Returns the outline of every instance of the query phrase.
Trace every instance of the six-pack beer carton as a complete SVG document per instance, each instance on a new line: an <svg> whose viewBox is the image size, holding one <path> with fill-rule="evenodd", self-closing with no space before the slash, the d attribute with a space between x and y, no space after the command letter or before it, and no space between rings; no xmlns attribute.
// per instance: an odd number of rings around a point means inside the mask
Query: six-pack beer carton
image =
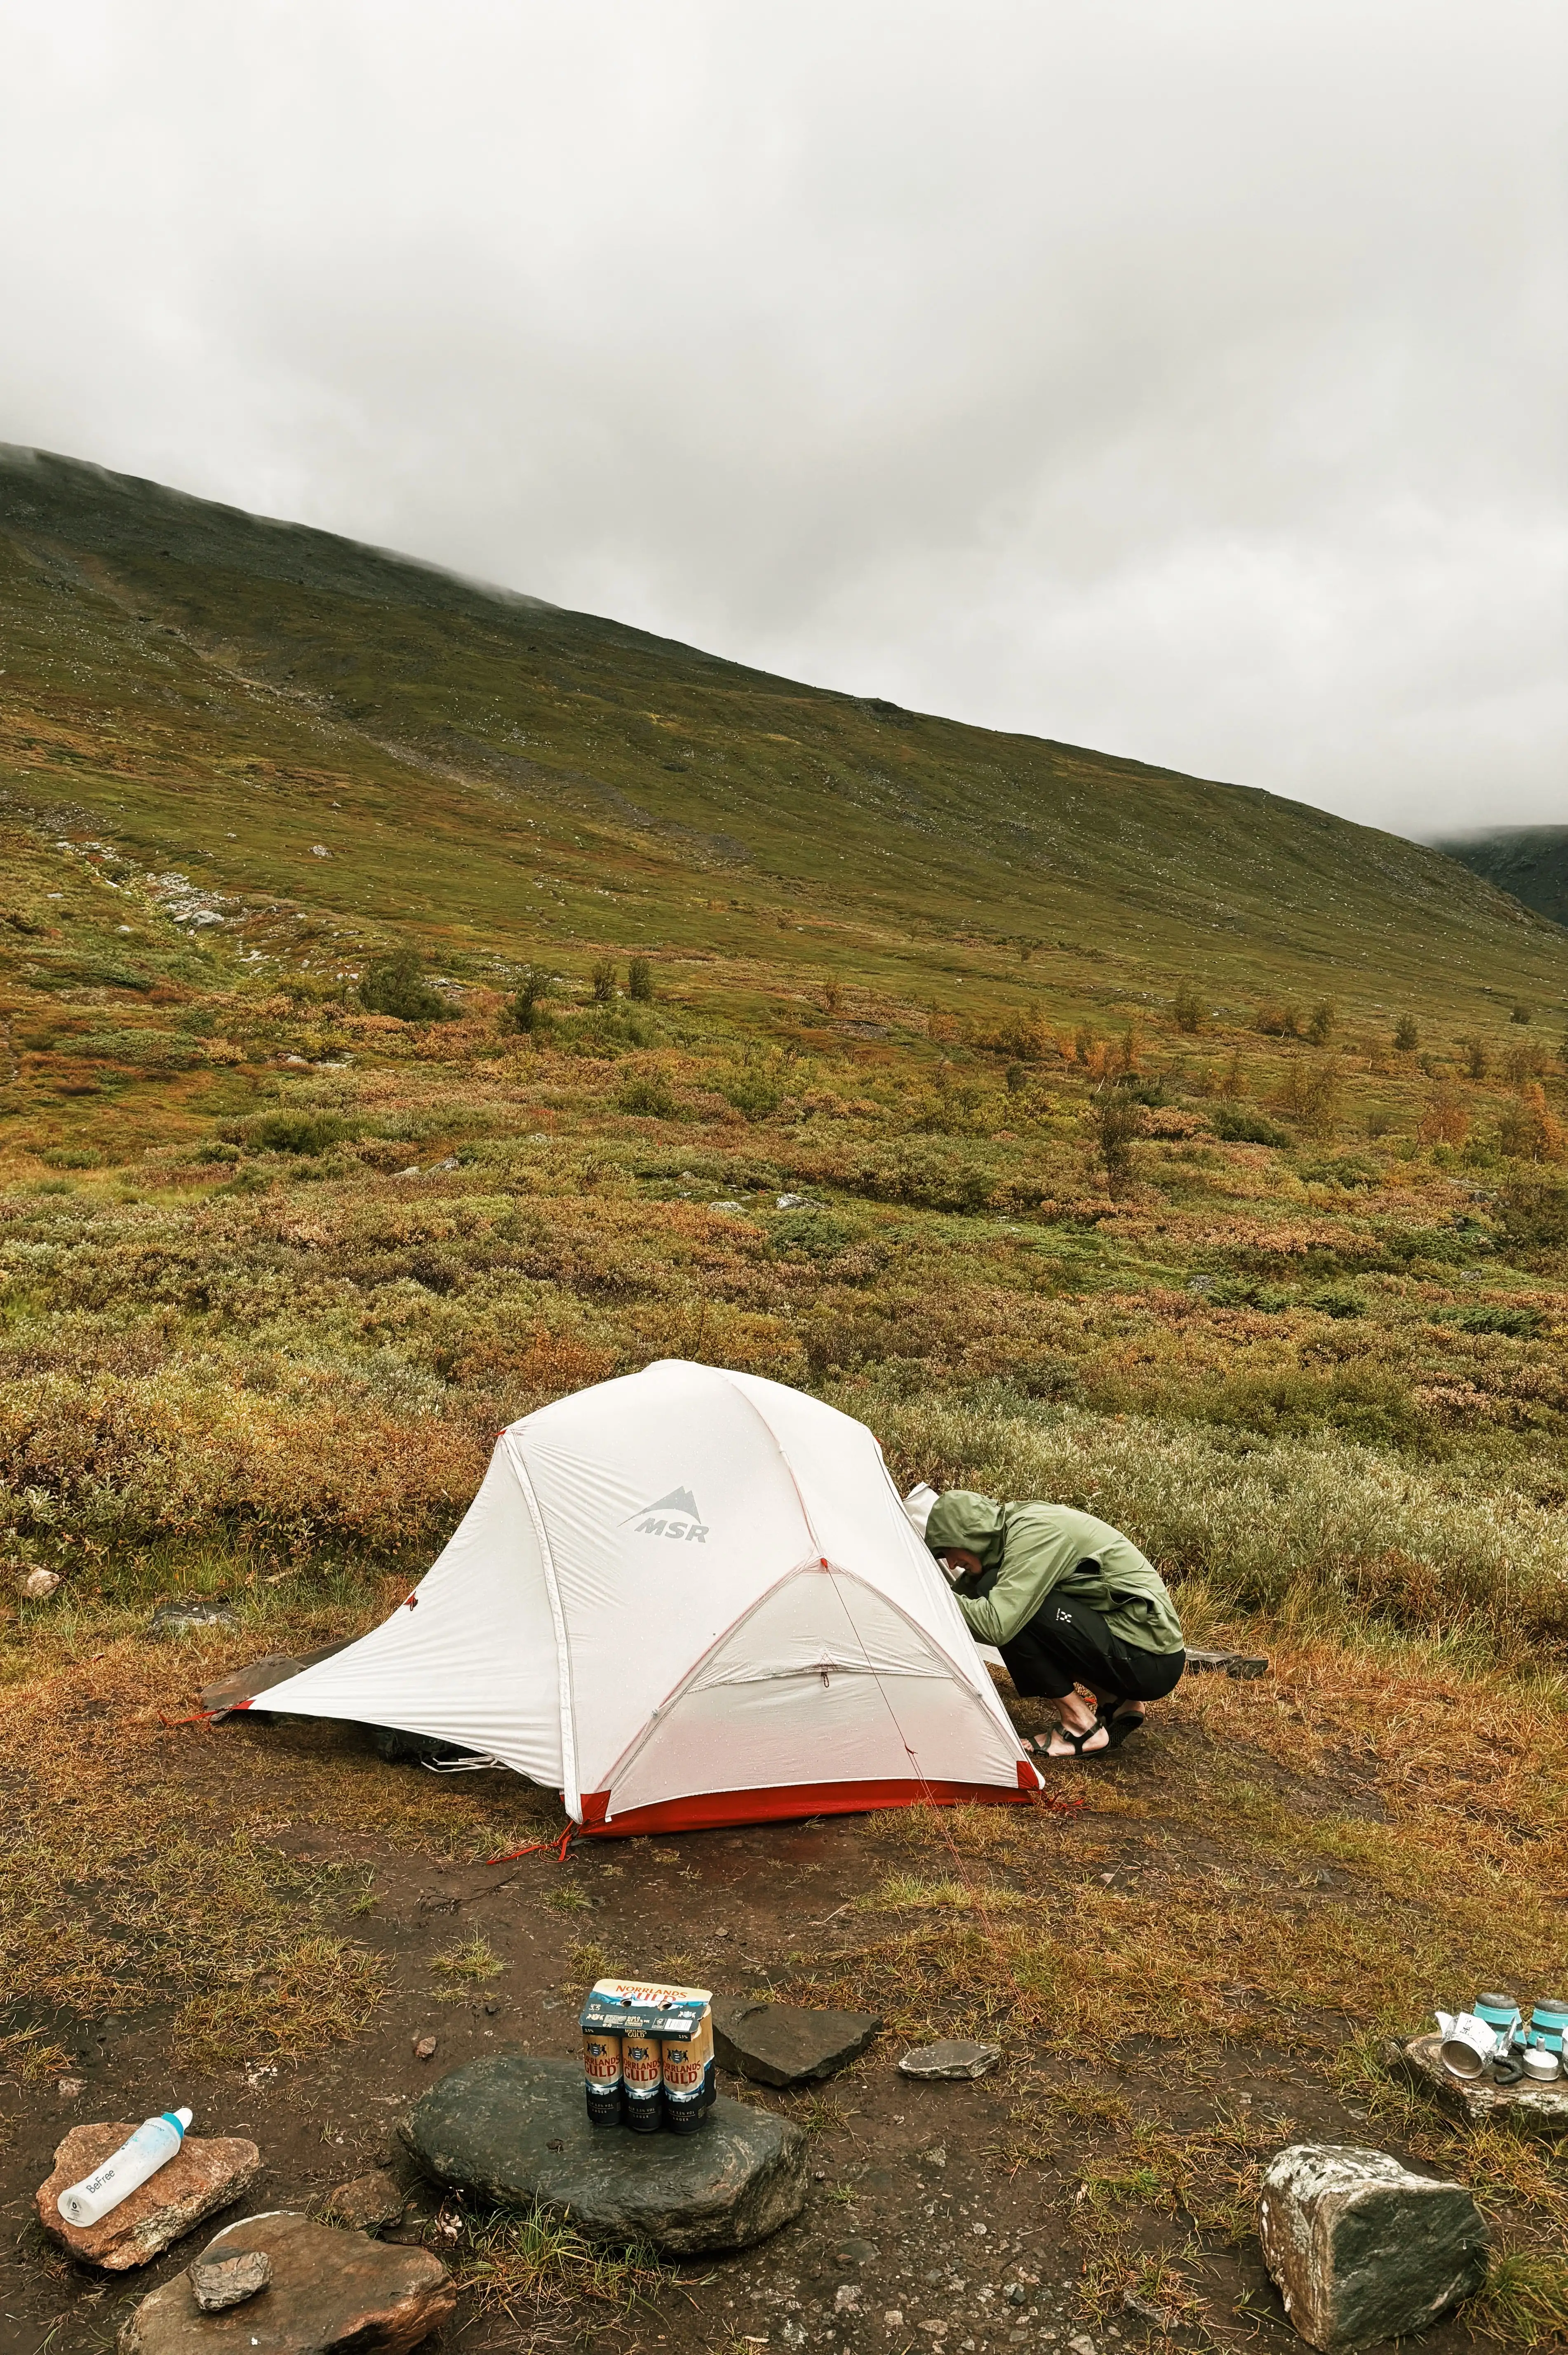
<svg viewBox="0 0 1568 2355"><path fill-rule="evenodd" d="M627 1979L605 1978L592 1986L579 2019L583 2039L585 2093L589 2120L595 2125L625 2125L634 2132L697 2132L716 2094L710 1990Z"/></svg>

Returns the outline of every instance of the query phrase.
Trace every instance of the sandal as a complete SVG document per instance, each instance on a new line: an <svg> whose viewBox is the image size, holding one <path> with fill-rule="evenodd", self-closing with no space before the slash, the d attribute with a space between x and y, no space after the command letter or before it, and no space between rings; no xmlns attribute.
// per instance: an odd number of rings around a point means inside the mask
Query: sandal
<svg viewBox="0 0 1568 2355"><path fill-rule="evenodd" d="M1142 1729L1146 1721L1146 1712L1140 1708L1125 1710L1125 1704L1117 1703L1097 1710L1097 1722L1104 1726L1108 1736L1107 1748L1118 1749L1134 1734Z"/></svg>
<svg viewBox="0 0 1568 2355"><path fill-rule="evenodd" d="M1050 1739L1053 1742L1059 1736L1071 1745L1071 1753L1051 1752L1049 1742L1040 1755L1061 1759L1070 1754L1079 1756L1098 1756L1104 1753L1101 1750L1089 1751L1086 1745L1104 1729L1098 1716L1094 1723L1081 1733L1075 1732L1062 1721L1053 1730Z"/></svg>

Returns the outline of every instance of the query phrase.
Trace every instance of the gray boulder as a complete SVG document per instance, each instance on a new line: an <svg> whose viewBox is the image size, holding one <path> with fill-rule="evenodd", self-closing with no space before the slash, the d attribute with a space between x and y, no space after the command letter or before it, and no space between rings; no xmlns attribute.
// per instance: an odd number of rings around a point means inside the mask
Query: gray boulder
<svg viewBox="0 0 1568 2355"><path fill-rule="evenodd" d="M1260 2230L1264 2259L1297 2333L1326 2355L1339 2355L1424 2329L1485 2280L1488 2233L1469 2191L1460 2184L1416 2175L1383 2151L1330 2145L1295 2145L1278 2152L1264 2171L1260 2203Z"/></svg>
<svg viewBox="0 0 1568 2355"><path fill-rule="evenodd" d="M721 2064L755 2082L779 2086L791 2086L827 2077L864 2053L880 2029L880 2019L873 2015L779 2005L754 1997L720 1996L713 2001L712 2017L716 2056Z"/></svg>
<svg viewBox="0 0 1568 2355"><path fill-rule="evenodd" d="M592 2127L586 2117L581 2067L574 2062L503 2053L456 2069L419 2099L402 2130L409 2147L430 2176L507 2205L539 2204L563 2213L592 2238L625 2244L641 2239L676 2255L693 2255L751 2245L793 2220L805 2202L807 2179L805 2137L793 2122L720 2096L697 2134L637 2136L621 2127Z"/></svg>

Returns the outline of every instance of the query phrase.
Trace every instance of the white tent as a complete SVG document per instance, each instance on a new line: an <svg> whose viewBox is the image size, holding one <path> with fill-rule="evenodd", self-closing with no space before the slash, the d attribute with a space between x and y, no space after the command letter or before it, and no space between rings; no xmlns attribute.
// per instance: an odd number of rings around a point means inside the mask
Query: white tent
<svg viewBox="0 0 1568 2355"><path fill-rule="evenodd" d="M618 1835L855 1810L921 1801L1017 1800L1040 1786L938 1567L911 1527L869 1429L812 1398L765 1379L667 1360L549 1404L503 1433L475 1500L445 1550L404 1604L366 1637L263 1693L264 1710L387 1725L464 1744L561 1794L569 1815L587 1830Z"/></svg>

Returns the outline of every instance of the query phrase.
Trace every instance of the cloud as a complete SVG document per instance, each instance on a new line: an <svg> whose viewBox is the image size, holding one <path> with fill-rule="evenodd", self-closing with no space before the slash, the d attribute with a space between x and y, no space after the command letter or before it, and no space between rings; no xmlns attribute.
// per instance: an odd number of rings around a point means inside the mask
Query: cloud
<svg viewBox="0 0 1568 2355"><path fill-rule="evenodd" d="M660 0L539 1L187 0L62 0L11 19L0 90L0 196L7 216L0 433L393 546L800 677L1269 787L1401 830L1568 816L1561 402L1564 18L1543 0L1335 0L1297 11L1236 0Z"/></svg>

